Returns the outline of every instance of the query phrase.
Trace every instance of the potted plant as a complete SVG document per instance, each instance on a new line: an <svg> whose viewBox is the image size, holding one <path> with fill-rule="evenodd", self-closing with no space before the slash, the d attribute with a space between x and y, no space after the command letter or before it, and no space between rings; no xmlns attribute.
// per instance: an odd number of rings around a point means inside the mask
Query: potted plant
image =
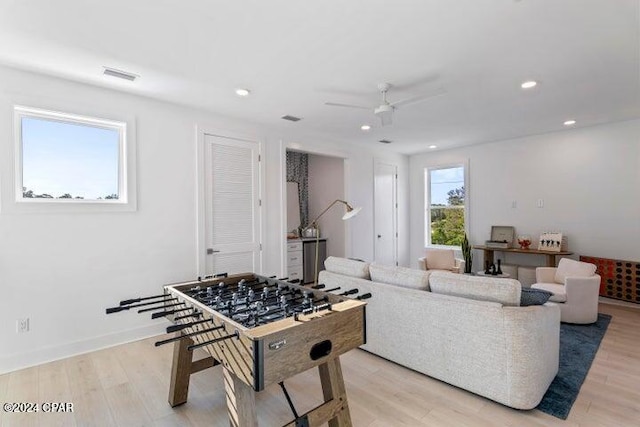
<svg viewBox="0 0 640 427"><path fill-rule="evenodd" d="M464 273L467 274L472 272L472 260L473 256L472 252L472 248L467 237L466 232L461 245L461 249L465 264L464 269Z"/></svg>

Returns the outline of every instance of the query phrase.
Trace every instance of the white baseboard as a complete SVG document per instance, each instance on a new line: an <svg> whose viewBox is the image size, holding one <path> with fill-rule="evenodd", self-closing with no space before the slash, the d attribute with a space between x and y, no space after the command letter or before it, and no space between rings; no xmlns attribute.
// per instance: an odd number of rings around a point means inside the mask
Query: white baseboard
<svg viewBox="0 0 640 427"><path fill-rule="evenodd" d="M134 329L113 333L89 339L65 344L60 346L52 346L40 348L31 352L14 354L0 358L0 374L6 373L82 354L106 348L131 342L162 334L165 332L166 325L162 324L154 324Z"/></svg>

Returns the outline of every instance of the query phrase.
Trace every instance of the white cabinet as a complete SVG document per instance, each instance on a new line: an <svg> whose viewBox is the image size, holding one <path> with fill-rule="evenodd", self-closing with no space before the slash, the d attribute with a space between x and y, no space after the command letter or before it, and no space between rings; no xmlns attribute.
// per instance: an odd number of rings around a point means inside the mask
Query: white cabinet
<svg viewBox="0 0 640 427"><path fill-rule="evenodd" d="M287 277L291 280L300 279L302 282L303 278L303 245L302 241L296 241L292 242L287 242Z"/></svg>

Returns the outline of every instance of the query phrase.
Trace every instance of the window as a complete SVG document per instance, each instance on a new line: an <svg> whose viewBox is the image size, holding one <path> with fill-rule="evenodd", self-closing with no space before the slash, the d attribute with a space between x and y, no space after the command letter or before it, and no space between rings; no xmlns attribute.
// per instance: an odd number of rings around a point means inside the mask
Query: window
<svg viewBox="0 0 640 427"><path fill-rule="evenodd" d="M452 246L457 247L461 245L466 229L466 208L467 202L465 180L465 172L466 168L464 164L450 166L429 168L425 169L426 208L425 223L425 246Z"/></svg>
<svg viewBox="0 0 640 427"><path fill-rule="evenodd" d="M127 169L127 123L93 118L23 107L15 107L16 127L16 188L15 201L27 203L61 203L126 204L128 200Z"/></svg>

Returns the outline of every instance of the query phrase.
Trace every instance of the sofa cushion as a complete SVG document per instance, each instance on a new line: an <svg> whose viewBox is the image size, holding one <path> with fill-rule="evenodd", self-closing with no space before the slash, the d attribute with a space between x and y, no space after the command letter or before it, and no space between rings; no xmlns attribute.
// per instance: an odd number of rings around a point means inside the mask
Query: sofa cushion
<svg viewBox="0 0 640 427"><path fill-rule="evenodd" d="M537 283L531 286L532 289L539 289L547 291L554 294L548 299L553 302L558 302L562 303L567 301L566 290L565 286L560 284L552 283Z"/></svg>
<svg viewBox="0 0 640 427"><path fill-rule="evenodd" d="M452 270L456 268L455 258L453 250L445 249L427 249L425 257L426 269L429 270Z"/></svg>
<svg viewBox="0 0 640 427"><path fill-rule="evenodd" d="M545 304L553 294L549 291L538 289L524 288L524 286L521 290L521 295L520 306L524 306L541 305Z"/></svg>
<svg viewBox="0 0 640 427"><path fill-rule="evenodd" d="M455 296L477 300L497 302L507 306L520 306L521 286L517 280L509 279L475 276L436 271L431 273L429 277L429 284L431 292L435 293Z"/></svg>
<svg viewBox="0 0 640 427"><path fill-rule="evenodd" d="M559 263L555 275L555 283L564 284L566 277L589 277L595 275L596 267L594 264L577 261L567 258L562 258Z"/></svg>
<svg viewBox="0 0 640 427"><path fill-rule="evenodd" d="M325 269L328 271L348 276L366 279L370 279L369 267L369 263L356 260L330 256L324 261Z"/></svg>
<svg viewBox="0 0 640 427"><path fill-rule="evenodd" d="M370 276L372 281L409 288L428 291L429 289L429 278L430 272L403 267L391 266L384 265L374 262L369 266Z"/></svg>

